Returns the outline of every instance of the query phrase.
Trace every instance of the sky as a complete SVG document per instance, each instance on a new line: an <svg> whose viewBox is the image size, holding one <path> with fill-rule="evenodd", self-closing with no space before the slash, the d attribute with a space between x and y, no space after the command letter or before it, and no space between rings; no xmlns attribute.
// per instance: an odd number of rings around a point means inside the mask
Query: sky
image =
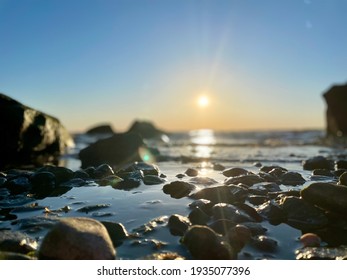
<svg viewBox="0 0 347 280"><path fill-rule="evenodd" d="M322 94L334 84L342 84L347 82L347 19L345 15L347 1L342 0L125 0L0 0L0 91L29 106L57 117L69 131L82 131L101 123L111 123L115 131L126 130L135 119L152 121L160 128L170 131L177 131L206 128L225 130L303 129L325 128L325 104Z"/></svg>

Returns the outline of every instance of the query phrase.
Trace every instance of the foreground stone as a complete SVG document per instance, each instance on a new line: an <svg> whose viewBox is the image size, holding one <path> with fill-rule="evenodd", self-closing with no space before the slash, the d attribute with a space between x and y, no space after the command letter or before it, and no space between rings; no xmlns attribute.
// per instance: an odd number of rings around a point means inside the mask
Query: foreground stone
<svg viewBox="0 0 347 280"><path fill-rule="evenodd" d="M342 214L342 215L346 215L347 211L347 187L333 184L329 183L323 183L317 182L319 183L313 183L305 188L301 191L301 195L304 200L309 202L323 209Z"/></svg>
<svg viewBox="0 0 347 280"><path fill-rule="evenodd" d="M188 249L194 259L209 260L218 259L223 260L232 259L236 259L236 254L233 248L215 232L210 228L206 226L195 225L195 226L190 227L183 237L182 242Z"/></svg>
<svg viewBox="0 0 347 280"><path fill-rule="evenodd" d="M65 128L58 119L26 106L11 98L3 94L0 94L0 135L2 135L0 138L0 167L4 167L9 165L26 164L41 164L51 157L55 158L64 152L66 148L74 144L71 137Z"/></svg>
<svg viewBox="0 0 347 280"><path fill-rule="evenodd" d="M115 255L116 253L109 235L104 225L95 220L87 218L65 218L56 224L48 233L43 240L39 252L39 259L73 260L111 260L115 259Z"/></svg>

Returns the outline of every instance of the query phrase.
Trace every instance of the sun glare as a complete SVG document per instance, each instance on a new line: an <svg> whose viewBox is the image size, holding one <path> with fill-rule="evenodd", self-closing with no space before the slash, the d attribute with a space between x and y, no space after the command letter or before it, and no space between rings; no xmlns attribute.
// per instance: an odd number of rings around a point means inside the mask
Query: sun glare
<svg viewBox="0 0 347 280"><path fill-rule="evenodd" d="M209 98L207 96L203 95L204 96L200 96L197 101L198 105L200 108L204 108L208 106L209 104Z"/></svg>

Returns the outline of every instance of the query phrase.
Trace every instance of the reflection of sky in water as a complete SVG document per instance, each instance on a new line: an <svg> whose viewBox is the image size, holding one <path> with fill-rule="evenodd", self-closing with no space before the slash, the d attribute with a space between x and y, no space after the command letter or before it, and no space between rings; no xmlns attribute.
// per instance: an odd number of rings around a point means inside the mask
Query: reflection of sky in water
<svg viewBox="0 0 347 280"><path fill-rule="evenodd" d="M207 158L211 157L212 153L214 152L214 148L213 145L216 144L216 139L213 130L207 129L201 129L199 130L195 130L190 132L189 134L191 143L194 145L193 150L194 156L203 158Z"/></svg>

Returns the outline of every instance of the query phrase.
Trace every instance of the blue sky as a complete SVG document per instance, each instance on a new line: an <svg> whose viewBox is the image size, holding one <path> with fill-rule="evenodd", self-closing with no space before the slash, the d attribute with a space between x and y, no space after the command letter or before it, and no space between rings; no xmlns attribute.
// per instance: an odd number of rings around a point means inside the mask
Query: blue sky
<svg viewBox="0 0 347 280"><path fill-rule="evenodd" d="M224 130L325 128L325 105L321 94L333 84L347 82L347 19L345 15L347 1L343 0L241 0L20 0L0 0L0 91L28 105L58 117L70 131L82 131L100 122L111 122L116 130L125 130L135 118L153 120L159 127L169 130L184 130L202 128L211 128ZM197 97L206 94L211 102L206 108L198 108Z"/></svg>

